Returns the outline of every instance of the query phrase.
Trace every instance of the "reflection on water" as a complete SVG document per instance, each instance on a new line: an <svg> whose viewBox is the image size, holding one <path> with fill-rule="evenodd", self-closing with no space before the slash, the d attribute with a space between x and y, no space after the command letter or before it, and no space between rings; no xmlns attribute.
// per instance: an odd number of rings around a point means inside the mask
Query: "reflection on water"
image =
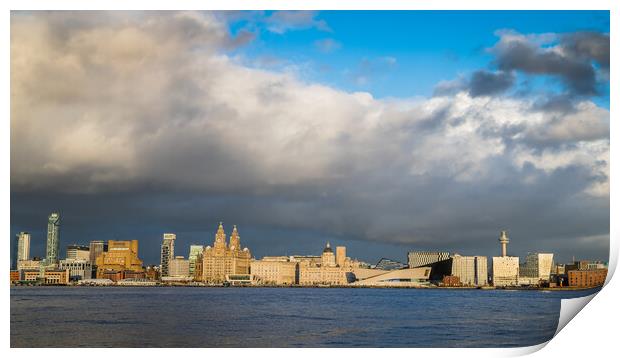
<svg viewBox="0 0 620 358"><path fill-rule="evenodd" d="M551 338L555 332L559 316L560 299L584 296L595 291L559 292L483 290L376 289L258 288L206 288L172 287L117 288L111 287L11 287L11 347L509 347L539 344Z"/></svg>

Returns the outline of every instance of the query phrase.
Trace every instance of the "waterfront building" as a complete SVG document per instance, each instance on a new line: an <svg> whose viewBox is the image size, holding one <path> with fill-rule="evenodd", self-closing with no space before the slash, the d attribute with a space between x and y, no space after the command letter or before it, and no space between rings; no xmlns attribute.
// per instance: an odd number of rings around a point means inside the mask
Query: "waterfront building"
<svg viewBox="0 0 620 358"><path fill-rule="evenodd" d="M67 248L67 252L66 257L67 259L80 260L90 260L90 247L88 246L79 245L73 244L75 245L68 245Z"/></svg>
<svg viewBox="0 0 620 358"><path fill-rule="evenodd" d="M19 261L29 260L30 256L30 247L31 235L27 232L20 232L16 237L17 242L15 258L16 262L14 267L15 269L19 265Z"/></svg>
<svg viewBox="0 0 620 358"><path fill-rule="evenodd" d="M190 277L190 263L188 259L186 259L182 256L177 256L169 261L169 267L168 276L161 276L164 277Z"/></svg>
<svg viewBox="0 0 620 358"><path fill-rule="evenodd" d="M212 283L223 283L226 279L226 275L238 275L249 274L251 254L248 248L241 249L240 238L236 226L234 226L230 239L230 245L227 244L226 237L221 221L215 235L213 247L208 246L203 250L202 281Z"/></svg>
<svg viewBox="0 0 620 358"><path fill-rule="evenodd" d="M377 263L375 266L376 269L385 270L394 270L403 269L408 267L407 265L397 261L386 258L381 258Z"/></svg>
<svg viewBox="0 0 620 358"><path fill-rule="evenodd" d="M444 261L450 258L450 252L436 252L416 251L412 251L408 253L408 266L411 268L426 266L442 261Z"/></svg>
<svg viewBox="0 0 620 358"><path fill-rule="evenodd" d="M532 284L536 285L543 281L549 283L553 263L553 253L529 253L525 258L525 262L520 265L519 271L521 283Z"/></svg>
<svg viewBox="0 0 620 358"><path fill-rule="evenodd" d="M17 270L21 271L24 270L40 270L42 262L41 260L37 259L33 259L31 260L22 260L18 261L17 268Z"/></svg>
<svg viewBox="0 0 620 358"><path fill-rule="evenodd" d="M54 212L49 215L48 221L47 235L46 252L46 257L45 262L46 266L54 266L58 264L59 258L60 239L59 237L60 217L58 213Z"/></svg>
<svg viewBox="0 0 620 358"><path fill-rule="evenodd" d="M194 269L193 278L196 281L202 281L203 279L203 258L202 254L201 254L196 261Z"/></svg>
<svg viewBox="0 0 620 358"><path fill-rule="evenodd" d="M329 242L327 242L326 247L325 247L321 256L321 266L324 267L332 267L336 266L336 263L335 256Z"/></svg>
<svg viewBox="0 0 620 358"><path fill-rule="evenodd" d="M100 276L107 270L122 271L127 270L139 272L143 272L142 263L138 256L138 240L124 241L108 240L108 251L103 253L97 257L96 263L97 269L97 278L108 278Z"/></svg>
<svg viewBox="0 0 620 358"><path fill-rule="evenodd" d="M188 258L189 260L189 272L191 276L193 276L195 272L195 268L196 264L197 261L202 259L202 253L204 249L204 245L190 245L190 249Z"/></svg>
<svg viewBox="0 0 620 358"><path fill-rule="evenodd" d="M450 258L451 264L450 276L458 277L461 284L468 286L483 286L488 284L487 263L487 256L463 256L456 254Z"/></svg>
<svg viewBox="0 0 620 358"><path fill-rule="evenodd" d="M74 281L88 279L92 279L92 267L91 262L87 259L73 259L67 258L67 259L59 261L59 270L69 270L69 276L70 280Z"/></svg>
<svg viewBox="0 0 620 358"><path fill-rule="evenodd" d="M13 283L20 280L20 272L17 270L10 270L10 283Z"/></svg>
<svg viewBox="0 0 620 358"><path fill-rule="evenodd" d="M358 280L352 283L353 286L380 287L421 287L429 285L429 279L431 271L430 267L420 267L418 268L408 268L397 270L392 270L388 271L372 269L354 269L353 273ZM357 271L369 273L373 271L377 274L371 274L362 279L358 276Z"/></svg>
<svg viewBox="0 0 620 358"><path fill-rule="evenodd" d="M493 257L492 268L492 275L493 285L498 287L501 286L515 286L519 284L519 257L504 256L506 257Z"/></svg>
<svg viewBox="0 0 620 358"><path fill-rule="evenodd" d="M285 256L278 257L265 257L261 260L252 260L251 263L250 272L260 284L271 285L292 285L296 283L297 262L291 261L289 257Z"/></svg>
<svg viewBox="0 0 620 358"><path fill-rule="evenodd" d="M69 282L69 270L67 269L61 270L63 269L46 269L44 272L43 283L47 285L67 285Z"/></svg>
<svg viewBox="0 0 620 358"><path fill-rule="evenodd" d="M602 286L605 282L607 275L608 271L605 267L605 269L579 270L572 270L568 271L568 282L569 286L574 287L591 287Z"/></svg>
<svg viewBox="0 0 620 358"><path fill-rule="evenodd" d="M21 277L20 279L24 281L32 281L30 282L36 281L42 276L41 271L38 269L34 270L25 270L21 271Z"/></svg>
<svg viewBox="0 0 620 358"><path fill-rule="evenodd" d="M329 243L327 243L319 260L315 257L309 256L293 256L293 259L296 260L298 267L298 285L346 285L352 278L350 259L344 259L344 267L336 266L336 259ZM297 261L296 257L302 259Z"/></svg>
<svg viewBox="0 0 620 358"><path fill-rule="evenodd" d="M297 262L297 263L312 266L317 266L321 264L322 256L310 255L294 255L290 256L290 261Z"/></svg>
<svg viewBox="0 0 620 358"><path fill-rule="evenodd" d="M340 267L344 267L347 259L346 254L346 247L344 246L337 246L336 249L336 264Z"/></svg>
<svg viewBox="0 0 620 358"><path fill-rule="evenodd" d="M153 281L156 281L160 279L160 274L159 267L157 266L147 266L145 273L146 278Z"/></svg>
<svg viewBox="0 0 620 358"><path fill-rule="evenodd" d="M108 250L108 245L102 240L95 240L90 242L89 249L89 260L91 263L91 265L96 266L96 261L97 257Z"/></svg>
<svg viewBox="0 0 620 358"><path fill-rule="evenodd" d="M161 246L160 265L161 276L164 277L169 276L169 263L174 257L174 250L176 235L171 233L163 233L163 241Z"/></svg>

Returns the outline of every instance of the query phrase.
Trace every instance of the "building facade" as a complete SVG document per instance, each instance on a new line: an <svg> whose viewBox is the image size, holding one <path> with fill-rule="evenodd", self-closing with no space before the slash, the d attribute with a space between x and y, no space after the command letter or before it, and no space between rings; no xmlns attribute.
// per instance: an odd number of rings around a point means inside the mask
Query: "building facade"
<svg viewBox="0 0 620 358"><path fill-rule="evenodd" d="M31 235L27 232L20 232L17 236L17 248L16 259L18 263L21 260L30 260L30 249Z"/></svg>
<svg viewBox="0 0 620 358"><path fill-rule="evenodd" d="M59 258L60 240L59 233L60 221L60 217L58 213L55 212L49 215L48 222L47 235L45 264L48 266L53 266L58 264Z"/></svg>
<svg viewBox="0 0 620 358"><path fill-rule="evenodd" d="M96 266L96 258L104 252L107 252L108 246L103 240L95 240L90 242L89 247L89 260L91 263L91 265Z"/></svg>
<svg viewBox="0 0 620 358"><path fill-rule="evenodd" d="M69 270L69 277L72 281L88 279L92 279L92 267L91 262L87 259L73 259L67 258L67 259L59 261L59 270Z"/></svg>
<svg viewBox="0 0 620 358"><path fill-rule="evenodd" d="M189 272L191 276L193 276L195 272L196 263L197 261L202 259L202 253L204 249L204 245L190 245L190 249L188 258L189 260Z"/></svg>
<svg viewBox="0 0 620 358"><path fill-rule="evenodd" d="M186 259L182 256L177 256L169 261L169 268L168 273L169 273L168 277L190 277L190 263L189 259Z"/></svg>
<svg viewBox="0 0 620 358"><path fill-rule="evenodd" d="M450 276L457 277L459 278L461 284L467 286L484 286L488 284L487 260L487 256L462 256L455 254L451 259L451 272Z"/></svg>
<svg viewBox="0 0 620 358"><path fill-rule="evenodd" d="M492 268L492 275L493 285L497 287L506 286L517 286L519 283L519 257L504 256L506 257L493 257Z"/></svg>
<svg viewBox="0 0 620 358"><path fill-rule="evenodd" d="M163 233L163 241L161 246L160 261L160 268L162 277L166 277L170 275L169 270L169 264L170 260L174 259L174 250L176 235L171 233Z"/></svg>
<svg viewBox="0 0 620 358"><path fill-rule="evenodd" d="M109 278L100 276L106 271L123 271L127 270L139 272L143 272L142 263L138 256L138 240L124 241L108 240L108 251L103 253L97 257L96 263L97 269L97 278Z"/></svg>
<svg viewBox="0 0 620 358"><path fill-rule="evenodd" d="M533 282L538 283L541 281L549 282L553 265L553 253L530 253L525 258L525 262L521 264L519 269L520 277Z"/></svg>
<svg viewBox="0 0 620 358"><path fill-rule="evenodd" d="M594 269L592 270L572 270L568 271L568 282L569 286L574 287L591 287L602 286L606 279L608 271L607 269Z"/></svg>
<svg viewBox="0 0 620 358"><path fill-rule="evenodd" d="M384 270L394 270L403 269L408 267L407 265L397 261L387 258L381 258L374 267L377 269Z"/></svg>
<svg viewBox="0 0 620 358"><path fill-rule="evenodd" d="M18 261L17 270L21 271L24 270L40 270L41 266L41 260L36 260L32 259L34 260L22 260Z"/></svg>
<svg viewBox="0 0 620 358"><path fill-rule="evenodd" d="M412 268L426 266L442 261L446 260L450 258L450 252L434 252L416 251L412 251L408 253L408 264L409 268Z"/></svg>
<svg viewBox="0 0 620 358"><path fill-rule="evenodd" d="M351 272L351 261L349 258L339 259L344 262L343 267L336 264L336 257L333 252L329 243L327 243L320 258L313 256L297 256L301 259L298 261L293 257L297 262L298 268L298 284L306 286L311 285L347 285L349 282L349 278L353 276ZM341 252L347 252L341 249Z"/></svg>
<svg viewBox="0 0 620 358"><path fill-rule="evenodd" d="M49 285L67 285L69 282L69 269L60 270L62 269L45 269L43 279L44 284Z"/></svg>
<svg viewBox="0 0 620 358"><path fill-rule="evenodd" d="M234 275L249 274L251 254L248 248L241 249L240 238L236 226L234 226L230 238L230 242L228 245L222 223L220 223L215 236L213 247L208 246L203 250L202 281L210 283L225 283L227 275Z"/></svg>
<svg viewBox="0 0 620 358"><path fill-rule="evenodd" d="M89 246L77 245L73 244L75 245L68 245L67 248L67 252L66 257L67 259L78 260L85 260L89 261L90 259L90 248Z"/></svg>
<svg viewBox="0 0 620 358"><path fill-rule="evenodd" d="M251 265L250 272L255 278L259 284L270 285L291 285L296 284L297 266L297 262L291 261L289 257L283 256L281 257L265 257L260 260L252 260Z"/></svg>

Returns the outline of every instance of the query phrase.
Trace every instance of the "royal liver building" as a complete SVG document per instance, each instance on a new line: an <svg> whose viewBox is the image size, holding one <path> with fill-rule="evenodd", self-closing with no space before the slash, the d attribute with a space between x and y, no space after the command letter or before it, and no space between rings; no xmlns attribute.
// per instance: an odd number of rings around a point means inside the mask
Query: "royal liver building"
<svg viewBox="0 0 620 358"><path fill-rule="evenodd" d="M215 236L213 247L208 246L203 250L202 281L210 283L220 283L226 281L226 275L245 274L250 274L250 264L251 254L248 248L241 249L240 238L236 226L234 226L230 239L230 244L227 244L226 237L221 221Z"/></svg>

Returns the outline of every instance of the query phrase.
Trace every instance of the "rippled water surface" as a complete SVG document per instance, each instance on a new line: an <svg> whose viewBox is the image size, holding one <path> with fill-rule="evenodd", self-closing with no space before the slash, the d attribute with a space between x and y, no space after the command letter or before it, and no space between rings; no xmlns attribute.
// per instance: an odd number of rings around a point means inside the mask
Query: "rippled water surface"
<svg viewBox="0 0 620 358"><path fill-rule="evenodd" d="M11 347L507 347L539 344L551 338L556 330L560 308L560 299L584 296L595 291L559 292L484 290L278 288L105 287L11 287Z"/></svg>

